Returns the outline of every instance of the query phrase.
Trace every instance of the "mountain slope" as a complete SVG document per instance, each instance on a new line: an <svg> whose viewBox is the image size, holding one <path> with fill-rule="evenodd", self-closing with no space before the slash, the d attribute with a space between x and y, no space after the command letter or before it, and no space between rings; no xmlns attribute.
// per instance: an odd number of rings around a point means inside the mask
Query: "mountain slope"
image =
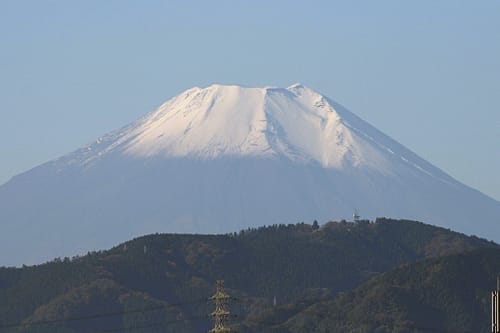
<svg viewBox="0 0 500 333"><path fill-rule="evenodd" d="M218 233L229 232L256 225L347 218L358 208L366 218L386 216L423 220L456 230L498 240L500 203L458 182L326 97L301 85L294 85L288 88L254 88L214 85L203 89L193 88L173 98L145 117L119 130L104 136L88 146L17 176L0 187L0 264L7 265L38 262L62 255L70 255L108 246L142 234L158 232ZM20 239L31 244L32 248L18 247Z"/></svg>
<svg viewBox="0 0 500 333"><path fill-rule="evenodd" d="M379 275L354 290L332 297L326 297L318 301L313 300L306 304L288 305L263 314L246 321L239 331L246 332L314 333L319 332L438 332L465 333L490 332L490 292L496 287L495 278L500 270L500 249L480 249L470 252L448 256L407 265Z"/></svg>
<svg viewBox="0 0 500 333"><path fill-rule="evenodd" d="M232 303L232 310L240 314L238 322L272 309L272 301L275 296L278 304L294 303L306 296L316 303L321 298L354 288L377 274L406 263L485 247L498 248L496 244L417 222L381 219L374 223L352 223L330 222L318 230L306 224L271 226L229 235L150 235L127 242L109 250L77 258L59 260L42 265L20 268L0 268L0 326L9 323L63 319L165 305L184 304L156 312L124 314L119 316L57 323L39 327L38 333L53 332L88 332L147 324L185 318L199 318L174 325L165 325L146 332L183 332L206 331L210 325L206 315L213 307L206 302L207 297L213 294L215 280L223 278L229 293L240 300Z"/></svg>

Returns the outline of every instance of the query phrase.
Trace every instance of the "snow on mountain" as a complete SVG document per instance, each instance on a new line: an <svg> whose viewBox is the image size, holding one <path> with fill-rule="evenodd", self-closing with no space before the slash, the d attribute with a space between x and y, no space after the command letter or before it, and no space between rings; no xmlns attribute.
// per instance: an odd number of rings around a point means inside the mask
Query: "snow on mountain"
<svg viewBox="0 0 500 333"><path fill-rule="evenodd" d="M383 173L390 173L393 158L388 161L387 156L393 155L416 168L431 175L438 176L439 171L403 147L376 130L348 111L318 93L299 84L295 84L286 89L276 88L245 88L238 86L213 85L205 89L193 88L166 102L155 111L132 125L99 139L93 144L85 148L88 152L84 154L78 153L76 158L84 157L83 165L113 151L118 151L125 155L140 158L163 157L195 157L205 159L212 159L222 156L247 156L267 158L284 157L295 162L319 164L325 168L369 167ZM452 179L441 174L448 182Z"/></svg>
<svg viewBox="0 0 500 333"><path fill-rule="evenodd" d="M462 184L402 146L330 99L298 83L285 89L271 87L259 88L213 85L204 89L192 88L166 102L155 111L127 126L100 138L88 146L15 177L0 188L0 220L5 222L0 227L0 265L38 262L51 258L109 246L132 237L151 232L229 232L252 226L277 223L348 218L356 208L366 217L386 216L417 219L465 232L499 240L491 231L499 231L500 203Z"/></svg>

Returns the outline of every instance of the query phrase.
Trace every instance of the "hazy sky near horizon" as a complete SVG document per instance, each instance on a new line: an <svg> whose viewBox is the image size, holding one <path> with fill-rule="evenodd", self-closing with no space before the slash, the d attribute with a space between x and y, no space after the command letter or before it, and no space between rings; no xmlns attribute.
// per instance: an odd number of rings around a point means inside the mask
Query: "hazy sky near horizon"
<svg viewBox="0 0 500 333"><path fill-rule="evenodd" d="M419 1L236 1L153 1L103 0L68 1L60 0L1 0L0 8L0 185L16 174L69 152L144 115L166 100L193 86L206 86L212 83L286 87L297 81L327 95L393 138L462 182L500 201L500 1L423 0Z"/></svg>

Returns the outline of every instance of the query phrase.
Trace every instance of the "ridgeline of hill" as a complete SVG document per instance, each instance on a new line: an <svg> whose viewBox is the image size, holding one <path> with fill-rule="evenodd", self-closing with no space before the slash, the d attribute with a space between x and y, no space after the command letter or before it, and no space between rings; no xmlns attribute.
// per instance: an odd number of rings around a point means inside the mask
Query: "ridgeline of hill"
<svg viewBox="0 0 500 333"><path fill-rule="evenodd" d="M374 223L330 222L318 229L307 224L269 226L225 235L151 235L132 240L107 251L90 253L82 257L59 259L42 265L19 268L0 268L0 332L70 333L111 331L118 328L131 332L204 332L211 326L207 314L213 309L206 299L214 293L215 280L224 279L228 292L237 298L232 308L239 314L240 332L408 332L417 327L435 327L444 329L480 332L483 326L475 322L487 316L489 305L484 303L490 294L484 294L500 269L500 250L496 244L418 222L384 219L379 219ZM275 296L279 306L273 307ZM20 328L17 323L26 323Z"/></svg>

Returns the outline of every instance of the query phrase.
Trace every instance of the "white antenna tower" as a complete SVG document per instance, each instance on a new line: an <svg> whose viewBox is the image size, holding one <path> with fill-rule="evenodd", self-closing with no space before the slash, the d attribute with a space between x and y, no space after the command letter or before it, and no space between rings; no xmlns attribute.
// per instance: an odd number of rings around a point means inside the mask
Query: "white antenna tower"
<svg viewBox="0 0 500 333"><path fill-rule="evenodd" d="M360 220L360 216L357 209L356 208L353 214L353 218L354 222L359 222Z"/></svg>

